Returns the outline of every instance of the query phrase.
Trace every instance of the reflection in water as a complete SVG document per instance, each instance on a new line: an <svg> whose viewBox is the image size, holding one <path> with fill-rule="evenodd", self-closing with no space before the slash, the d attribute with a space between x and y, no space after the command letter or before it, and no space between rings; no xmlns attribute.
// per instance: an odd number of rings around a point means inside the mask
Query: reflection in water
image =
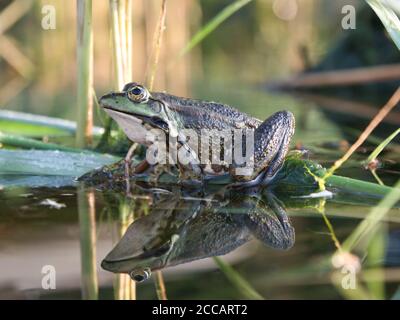
<svg viewBox="0 0 400 320"><path fill-rule="evenodd" d="M123 237L102 262L102 267L107 270L118 273L129 273L134 280L142 281L148 278L152 271L208 257L223 255L237 248L253 238L257 239L266 245L278 249L288 249L293 246L295 233L281 202L270 192L263 190L221 191L205 195L194 192L172 191L166 191L155 190L149 191L152 203L148 214L135 220L128 228Z"/></svg>
<svg viewBox="0 0 400 320"><path fill-rule="evenodd" d="M86 191L82 186L79 186L77 191L78 209L79 214L80 236L81 269L82 293L82 299L87 299L94 300L98 298L98 282L96 264L96 234L95 211L95 203L94 192L90 190Z"/></svg>

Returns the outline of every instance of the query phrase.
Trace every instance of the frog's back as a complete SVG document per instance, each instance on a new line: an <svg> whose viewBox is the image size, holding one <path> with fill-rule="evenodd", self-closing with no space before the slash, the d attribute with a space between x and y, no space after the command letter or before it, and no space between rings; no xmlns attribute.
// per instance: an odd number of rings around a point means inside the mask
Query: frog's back
<svg viewBox="0 0 400 320"><path fill-rule="evenodd" d="M156 98L168 103L170 108L178 113L186 128L199 129L220 129L218 130L237 128L257 128L261 122L261 121L246 114L228 105L220 103L179 97L164 93L160 93L156 92L151 94Z"/></svg>

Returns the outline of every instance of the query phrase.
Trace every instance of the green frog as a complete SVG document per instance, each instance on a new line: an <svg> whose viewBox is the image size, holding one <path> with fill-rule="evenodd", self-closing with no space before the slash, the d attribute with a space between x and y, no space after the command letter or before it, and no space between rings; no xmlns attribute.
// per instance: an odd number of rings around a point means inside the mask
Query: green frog
<svg viewBox="0 0 400 320"><path fill-rule="evenodd" d="M152 129L157 129L175 138L177 142L178 149L182 148L189 156L189 160L186 164L176 163L180 176L190 180L207 180L222 175L230 175L235 185L250 187L257 185L265 185L271 182L283 164L295 128L295 120L293 114L288 111L278 111L263 122L240 111L226 104L183 98L160 92L151 92L142 85L133 82L125 85L122 92L112 92L101 97L99 104L118 124L123 130L129 139L137 143L149 146L154 142L154 136L151 135ZM191 144L184 132L189 129L193 130L199 134L205 130L225 130L222 132L233 132L233 129L253 131L253 152L250 158L252 165L249 173L244 174L239 170L247 165L233 161L229 163L222 162L217 165L200 163L200 154ZM157 165L152 168L158 167L157 175L163 171L163 165Z"/></svg>
<svg viewBox="0 0 400 320"><path fill-rule="evenodd" d="M269 191L261 192L260 188L247 188L245 192L222 188L221 190L203 193L195 189L184 190L166 189L163 194L148 188L145 194L152 199L146 215L139 217L130 225L121 239L103 260L101 265L103 269L117 273L128 273L133 280L140 282L149 278L152 272L172 266L210 257L224 255L254 239L269 247L279 250L288 250L295 244L295 231L286 212L284 204L276 195ZM135 189L135 195L140 194L143 190Z"/></svg>

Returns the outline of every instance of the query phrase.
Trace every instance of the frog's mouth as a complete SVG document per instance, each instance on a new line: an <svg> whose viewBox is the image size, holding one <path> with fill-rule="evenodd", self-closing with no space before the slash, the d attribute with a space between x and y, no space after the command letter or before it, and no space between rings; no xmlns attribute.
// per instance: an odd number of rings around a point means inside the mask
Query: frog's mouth
<svg viewBox="0 0 400 320"><path fill-rule="evenodd" d="M152 117L139 114L136 113L123 110L119 110L112 107L106 105L102 105L102 106L105 110L112 118L118 122L115 118L114 116L118 117L118 113L126 116L124 118L128 119L131 118L136 124L139 122L142 124L148 124L154 128L158 128L164 130L168 130L168 126L167 122L157 117Z"/></svg>
<svg viewBox="0 0 400 320"><path fill-rule="evenodd" d="M145 145L151 145L155 141L157 133L152 131L151 129L161 129L162 131L167 132L168 124L161 119L158 118L145 116L136 114L131 112L123 111L110 107L102 105L107 114L116 121L118 125L124 132L129 139L134 142Z"/></svg>
<svg viewBox="0 0 400 320"><path fill-rule="evenodd" d="M146 267L153 271L161 269L165 267L168 263L173 247L170 241L161 246L147 251L137 252L133 254L125 256L120 254L117 246L102 260L101 264L102 268L108 271L119 273L128 273L132 270L137 269L141 267Z"/></svg>

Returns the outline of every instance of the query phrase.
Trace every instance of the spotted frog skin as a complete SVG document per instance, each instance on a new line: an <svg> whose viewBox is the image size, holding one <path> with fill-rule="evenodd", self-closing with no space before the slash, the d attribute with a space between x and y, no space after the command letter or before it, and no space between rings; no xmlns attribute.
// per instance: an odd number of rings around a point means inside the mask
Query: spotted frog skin
<svg viewBox="0 0 400 320"><path fill-rule="evenodd" d="M189 164L177 164L181 176L194 180L202 180L221 175L231 175L236 184L243 186L265 185L269 183L282 166L295 128L295 120L293 114L288 111L278 111L265 120L261 121L225 104L178 97L170 94L158 92L150 92L142 85L135 83L127 83L121 92L112 92L101 97L99 104L118 124L124 131L128 138L134 142L148 146L151 144L148 133L153 129L160 129L172 136L177 138L178 148L185 148L187 153L195 160L199 159L197 151L190 146L183 131L187 129L195 130L200 135L202 130L227 130L232 133L232 129L254 130L254 152L252 158L253 164L250 174L238 174L238 169L243 166L234 162L215 165L205 165L193 160Z"/></svg>

